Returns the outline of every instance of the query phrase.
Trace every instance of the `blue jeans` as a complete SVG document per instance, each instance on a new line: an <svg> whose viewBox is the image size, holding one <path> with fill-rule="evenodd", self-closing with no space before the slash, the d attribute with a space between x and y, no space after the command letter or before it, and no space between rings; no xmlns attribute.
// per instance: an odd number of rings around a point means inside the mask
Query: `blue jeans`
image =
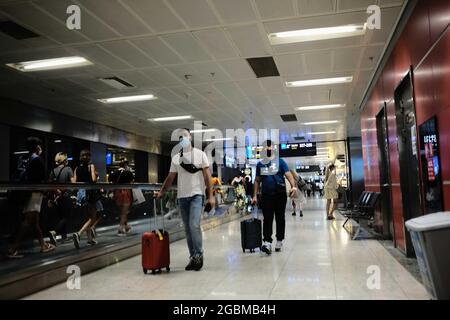
<svg viewBox="0 0 450 320"><path fill-rule="evenodd" d="M202 241L201 218L203 207L204 198L203 195L195 195L191 197L181 198L178 199L180 211L183 221L185 229L186 237L190 255L191 258L195 256L203 256Z"/></svg>

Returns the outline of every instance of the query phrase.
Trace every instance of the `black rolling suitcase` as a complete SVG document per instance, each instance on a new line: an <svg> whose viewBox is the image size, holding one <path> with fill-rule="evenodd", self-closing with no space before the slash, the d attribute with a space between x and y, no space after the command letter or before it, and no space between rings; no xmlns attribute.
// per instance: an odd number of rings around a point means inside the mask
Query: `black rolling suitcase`
<svg viewBox="0 0 450 320"><path fill-rule="evenodd" d="M254 249L262 247L262 225L261 221L257 217L257 212L258 212L257 208L253 208L253 218L241 221L241 239L242 249L244 253L247 249L254 253Z"/></svg>

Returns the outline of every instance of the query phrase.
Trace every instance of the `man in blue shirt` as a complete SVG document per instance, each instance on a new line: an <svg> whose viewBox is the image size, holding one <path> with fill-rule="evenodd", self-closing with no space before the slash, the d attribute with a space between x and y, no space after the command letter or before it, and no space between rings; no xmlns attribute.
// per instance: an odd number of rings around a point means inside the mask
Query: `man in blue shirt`
<svg viewBox="0 0 450 320"><path fill-rule="evenodd" d="M275 251L281 251L285 234L285 211L287 200L287 195L285 181L285 176L291 185L291 196L294 196L297 191L295 180L290 172L286 163L282 158L275 162L275 153L273 150L273 145L271 140L267 140L264 145L266 152L268 161L259 161L256 168L256 174L252 204L257 204L257 195L262 182L261 195L261 206L264 218L263 225L263 243L261 250L267 254L271 254L272 232L272 228L274 216L276 221L276 236L277 240L275 248Z"/></svg>

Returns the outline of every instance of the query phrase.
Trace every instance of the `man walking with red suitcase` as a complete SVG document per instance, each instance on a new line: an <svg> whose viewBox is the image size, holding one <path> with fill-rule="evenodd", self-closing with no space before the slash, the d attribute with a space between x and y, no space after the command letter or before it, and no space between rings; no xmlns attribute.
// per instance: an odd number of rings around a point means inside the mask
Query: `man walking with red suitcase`
<svg viewBox="0 0 450 320"><path fill-rule="evenodd" d="M187 242L190 255L190 260L185 269L199 271L203 265L203 251L202 242L201 219L204 202L204 191L206 185L207 199L207 206L214 209L215 201L212 191L212 180L209 168L209 162L205 153L201 150L192 147L192 138L189 129L179 129L179 144L180 152L176 154L172 157L171 166L169 172L157 197L160 198L164 193L172 184L176 176L177 178L177 195L179 206L185 229Z"/></svg>

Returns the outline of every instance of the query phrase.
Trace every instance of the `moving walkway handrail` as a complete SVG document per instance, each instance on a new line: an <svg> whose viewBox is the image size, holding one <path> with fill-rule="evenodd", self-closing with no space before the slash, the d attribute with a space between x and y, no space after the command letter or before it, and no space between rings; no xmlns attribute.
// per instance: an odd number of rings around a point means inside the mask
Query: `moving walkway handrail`
<svg viewBox="0 0 450 320"><path fill-rule="evenodd" d="M32 183L0 183L0 191L46 191L58 189L79 189L92 190L105 189L109 190L126 189L137 189L155 191L160 191L162 184L136 183L123 184L107 183L103 182L97 183L79 183L38 183L40 184ZM212 189L223 189L232 188L232 186L227 185L223 185L219 187L215 187ZM168 189L171 190L176 190L176 185Z"/></svg>

